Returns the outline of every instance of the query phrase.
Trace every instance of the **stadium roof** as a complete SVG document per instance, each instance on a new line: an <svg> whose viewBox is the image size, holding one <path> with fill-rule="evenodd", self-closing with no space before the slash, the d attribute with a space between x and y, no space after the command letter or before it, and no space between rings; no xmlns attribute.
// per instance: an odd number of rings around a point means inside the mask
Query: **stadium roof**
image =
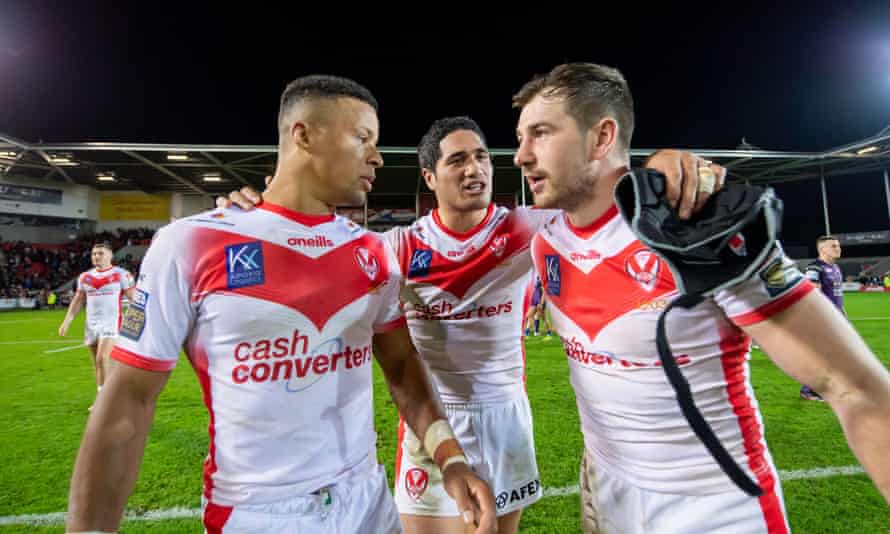
<svg viewBox="0 0 890 534"><path fill-rule="evenodd" d="M92 186L100 190L141 190L146 192L173 191L186 194L215 195L248 185L261 189L265 178L275 167L276 145L191 145L100 142L62 143L31 143L0 133L0 175L6 174ZM865 173L890 168L890 126L872 137L821 152L787 152L764 150L744 144L732 150L696 149L695 153L724 165L729 171L730 179L754 182L776 182ZM415 148L411 147L382 147L386 165L379 173L372 197L394 196L414 197L421 188ZM514 194L520 190L520 173L512 164L513 149L492 149L496 172L495 193ZM655 150L651 149L634 149L631 154L635 165Z"/></svg>

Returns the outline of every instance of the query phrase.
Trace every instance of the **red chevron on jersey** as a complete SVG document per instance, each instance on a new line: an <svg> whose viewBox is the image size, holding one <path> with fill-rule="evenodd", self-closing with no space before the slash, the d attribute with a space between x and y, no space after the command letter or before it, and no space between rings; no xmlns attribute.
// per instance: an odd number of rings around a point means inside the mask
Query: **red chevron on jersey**
<svg viewBox="0 0 890 534"><path fill-rule="evenodd" d="M554 211L522 208L511 209L492 205L481 223L467 232L457 233L450 230L436 217L437 211L422 217L409 227L395 227L383 235L392 245L406 278L401 294L403 300L412 304L414 312L407 317L412 340L428 367L435 386L444 402L491 402L513 398L523 392L524 360L522 337L524 318L523 298L532 266L529 244L534 233L558 214Z"/></svg>
<svg viewBox="0 0 890 534"><path fill-rule="evenodd" d="M562 255L546 240L537 235L535 252L540 264L544 264L543 257L547 255L560 255L560 290L558 295L546 293L550 303L575 322L588 336L591 343L602 329L615 319L649 302L676 291L676 286L669 270L659 261L658 257L638 241L634 241L617 254L604 259L595 267L586 273L573 262ZM548 284L547 275L541 278L545 288ZM596 288L596 292L590 292L589 288ZM585 258L579 258L578 263L583 262Z"/></svg>
<svg viewBox="0 0 890 534"><path fill-rule="evenodd" d="M606 472L634 486L661 493L704 495L737 491L695 435L676 401L676 394L661 369L656 333L662 312L678 295L668 264L641 243L614 206L586 228L574 228L567 216L547 223L532 241L532 256L551 305L551 320L563 343L578 404L586 454L599 471ZM788 261L779 247L761 269L739 284L709 297L693 308L675 308L665 319L666 335L698 406L733 459L768 488L776 473L763 439L762 422L749 378L748 339L738 326L759 322L794 304L810 290L795 271L789 271L788 282L779 292L770 292L766 267Z"/></svg>
<svg viewBox="0 0 890 534"><path fill-rule="evenodd" d="M345 243L321 256L313 259L301 253L267 241L262 241L262 253L266 267L264 283L229 289L227 281L225 247L253 240L245 236L213 229L203 228L195 232L193 247L201 251L194 264L197 275L194 285L194 299L213 292L233 293L278 303L291 308L306 316L321 331L329 319L340 310L365 294L381 287L389 278L382 242L367 234ZM309 283L297 285L292 283L295 272ZM325 295L326 299L318 299L319 294ZM271 267L286 265L286 269Z"/></svg>
<svg viewBox="0 0 890 534"><path fill-rule="evenodd" d="M467 292L478 280L505 260L523 251L527 250L535 229L518 218L507 216L492 230L487 239L479 246L471 246L467 249L454 252L451 257L447 257L451 251L440 251L420 240L416 234L412 233L409 238L409 246L400 248L400 263L409 280L434 285L462 300ZM413 253L419 250L429 250L431 257L428 270L423 276L410 276ZM487 221L483 221L480 226L485 225Z"/></svg>
<svg viewBox="0 0 890 534"><path fill-rule="evenodd" d="M106 277L101 277L93 276L88 274L84 276L83 283L88 285L97 291L108 284L120 282L120 274L116 272Z"/></svg>

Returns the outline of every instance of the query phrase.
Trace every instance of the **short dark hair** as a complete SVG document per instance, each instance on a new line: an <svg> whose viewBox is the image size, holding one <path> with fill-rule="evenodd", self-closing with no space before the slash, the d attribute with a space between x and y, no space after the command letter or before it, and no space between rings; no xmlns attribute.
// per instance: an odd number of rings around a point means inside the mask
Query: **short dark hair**
<svg viewBox="0 0 890 534"><path fill-rule="evenodd" d="M566 101L566 111L575 121L581 130L587 130L597 121L606 116L614 117L619 127L619 140L624 149L629 149L634 127L633 100L630 89L624 77L618 69L602 65L589 63L565 63L554 68L547 74L538 76L525 84L513 98L513 106L519 108L526 106L531 100L540 94L546 97L564 97Z"/></svg>
<svg viewBox="0 0 890 534"><path fill-rule="evenodd" d="M94 244L92 248L104 248L110 251L111 252L113 252L113 249L110 243L106 242L102 241L104 242L97 242Z"/></svg>
<svg viewBox="0 0 890 534"><path fill-rule="evenodd" d="M837 237L830 235L823 235L817 238L817 245L823 243L821 242L830 241L838 241Z"/></svg>
<svg viewBox="0 0 890 534"><path fill-rule="evenodd" d="M469 117L465 116L440 118L434 122L422 138L418 146L418 158L421 169L435 170L436 164L441 157L441 141L450 134L459 130L467 130L476 133L485 145L487 145L486 139L478 123Z"/></svg>
<svg viewBox="0 0 890 534"><path fill-rule="evenodd" d="M294 80L287 85L281 96L278 120L279 128L283 126L284 117L294 104L306 99L322 99L353 98L369 104L375 111L379 111L378 103L372 93L364 86L348 78L326 75L308 75Z"/></svg>

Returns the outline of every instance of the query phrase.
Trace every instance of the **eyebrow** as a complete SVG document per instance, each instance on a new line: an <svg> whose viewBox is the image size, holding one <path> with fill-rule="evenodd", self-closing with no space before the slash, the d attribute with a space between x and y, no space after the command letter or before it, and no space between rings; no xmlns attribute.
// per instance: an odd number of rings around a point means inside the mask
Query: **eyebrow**
<svg viewBox="0 0 890 534"><path fill-rule="evenodd" d="M360 132L365 133L371 137L375 139L378 137L378 133L371 129L371 128L364 126L357 126L357 130Z"/></svg>
<svg viewBox="0 0 890 534"><path fill-rule="evenodd" d="M525 130L532 130L536 128L544 126L553 128L553 124L547 121L540 121L530 124L525 127ZM521 131L518 127L516 130L516 134L521 136Z"/></svg>
<svg viewBox="0 0 890 534"><path fill-rule="evenodd" d="M484 147L480 147L471 151L463 150L458 151L448 154L445 158L446 161L450 161L454 159L459 156L464 157L472 153L472 154L489 153L488 149Z"/></svg>

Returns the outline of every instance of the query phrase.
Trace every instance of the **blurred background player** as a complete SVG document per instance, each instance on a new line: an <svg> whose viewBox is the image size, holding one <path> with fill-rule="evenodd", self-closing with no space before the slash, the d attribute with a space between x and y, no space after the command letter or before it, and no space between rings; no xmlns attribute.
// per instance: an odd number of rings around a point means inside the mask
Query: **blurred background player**
<svg viewBox="0 0 890 534"><path fill-rule="evenodd" d="M839 310L846 315L843 305L843 274L840 268L836 263L841 255L841 249L838 239L828 234L817 239L817 250L820 257L806 267L806 275L812 284L819 288L822 292L832 303ZM807 385L802 385L800 392L800 398L807 400L823 401L822 397Z"/></svg>
<svg viewBox="0 0 890 534"><path fill-rule="evenodd" d="M91 253L92 269L78 276L76 283L76 290L70 304L66 315L58 331L60 336L65 337L71 323L86 303L86 319L84 335L85 343L91 352L98 394L101 389L111 368L109 357L120 328L122 309L122 298L125 294L130 302L134 295L134 282L131 274L122 268L112 265L113 252L110 244L103 242L94 244Z"/></svg>
<svg viewBox="0 0 890 534"><path fill-rule="evenodd" d="M551 325L546 312L546 300L543 295L543 289L540 277L534 274L530 300L525 323L525 336L533 335L538 337L541 320L544 322L546 329L546 340L552 339Z"/></svg>

